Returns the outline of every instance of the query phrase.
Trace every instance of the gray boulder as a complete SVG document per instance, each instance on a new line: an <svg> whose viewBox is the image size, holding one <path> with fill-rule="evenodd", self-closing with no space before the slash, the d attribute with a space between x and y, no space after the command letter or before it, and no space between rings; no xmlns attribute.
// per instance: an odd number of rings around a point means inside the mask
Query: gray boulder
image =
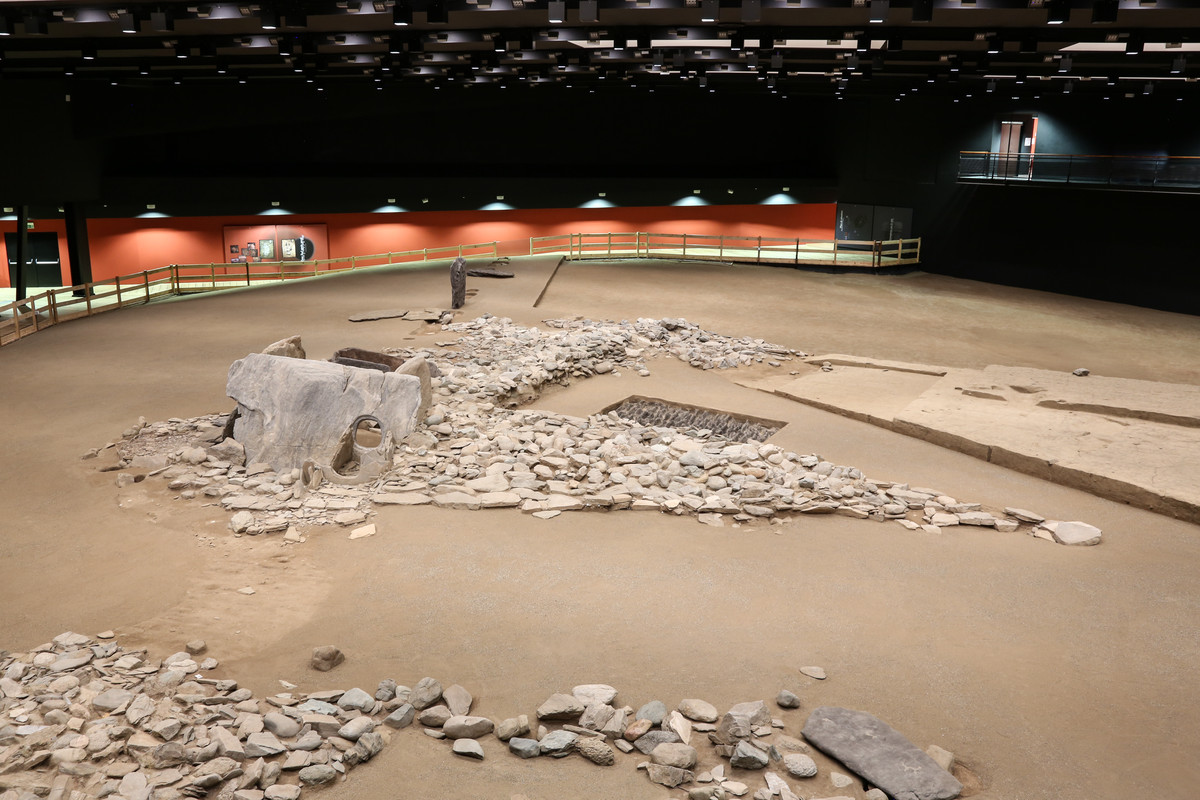
<svg viewBox="0 0 1200 800"><path fill-rule="evenodd" d="M489 719L477 716L453 715L443 725L443 730L448 738L453 739L467 738L474 739L485 735L494 731L494 723Z"/></svg>
<svg viewBox="0 0 1200 800"><path fill-rule="evenodd" d="M886 723L868 713L837 707L822 707L812 711L802 731L806 740L822 751L840 761L852 771L896 800L952 800L962 792L962 784L927 755Z"/></svg>
<svg viewBox="0 0 1200 800"><path fill-rule="evenodd" d="M368 415L380 421L382 433L399 442L413 431L421 401L420 379L415 376L345 366L328 362L258 354L251 354L230 365L226 393L238 403L238 417L234 425L233 437L245 447L247 463L266 462L277 472L301 467L308 459L322 466L337 462L342 438L360 416Z"/></svg>
<svg viewBox="0 0 1200 800"><path fill-rule="evenodd" d="M731 757L730 762L733 767L744 769L764 769L768 763L768 754L744 740L738 743Z"/></svg>

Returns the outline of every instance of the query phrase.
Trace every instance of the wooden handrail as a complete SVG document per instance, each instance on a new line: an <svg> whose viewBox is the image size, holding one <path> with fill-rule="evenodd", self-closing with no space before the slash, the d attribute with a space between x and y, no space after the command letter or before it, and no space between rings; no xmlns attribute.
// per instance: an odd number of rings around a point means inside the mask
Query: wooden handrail
<svg viewBox="0 0 1200 800"><path fill-rule="evenodd" d="M69 287L59 287L0 306L0 314L11 314L13 329L10 334L0 325L0 346L62 322L128 306L149 303L152 299L263 281L315 278L347 271L436 259L440 255L499 255L499 242L495 241L305 261L182 264L165 266ZM568 233L529 238L529 254L565 252L568 258L585 258L617 254L640 258L663 257L685 243L691 251L688 258L772 264L796 264L847 263L873 267L881 266L885 247L895 247L886 253L889 265L919 262L921 238L883 241L841 240L679 233L637 232ZM748 258L738 258L738 250L748 251ZM917 255L905 259L906 248ZM32 315L32 326L21 323Z"/></svg>

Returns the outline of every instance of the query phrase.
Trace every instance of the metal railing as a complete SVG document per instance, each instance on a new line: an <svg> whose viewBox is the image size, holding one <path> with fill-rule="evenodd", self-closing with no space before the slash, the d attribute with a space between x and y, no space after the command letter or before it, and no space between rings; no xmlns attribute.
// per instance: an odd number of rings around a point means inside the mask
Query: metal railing
<svg viewBox="0 0 1200 800"><path fill-rule="evenodd" d="M570 259L683 257L688 259L713 260L772 265L837 266L875 268L919 263L920 238L883 241L818 240L741 236L631 232L561 234L530 239L530 254L563 253Z"/></svg>
<svg viewBox="0 0 1200 800"><path fill-rule="evenodd" d="M958 178L959 182L1048 183L1131 189L1173 191L1185 190L1200 191L1200 157L1075 155L1057 154L1010 154L982 151L963 151L959 153Z"/></svg>

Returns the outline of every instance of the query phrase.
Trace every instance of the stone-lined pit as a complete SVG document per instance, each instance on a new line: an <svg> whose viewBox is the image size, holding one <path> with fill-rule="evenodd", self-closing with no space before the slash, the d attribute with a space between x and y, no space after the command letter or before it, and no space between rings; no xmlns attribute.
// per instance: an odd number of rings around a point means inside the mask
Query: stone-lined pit
<svg viewBox="0 0 1200 800"><path fill-rule="evenodd" d="M614 412L619 416L643 425L677 429L684 432L708 431L711 436L729 441L745 443L754 441L762 443L785 426L785 422L743 415L655 398L634 395L603 409L602 413Z"/></svg>

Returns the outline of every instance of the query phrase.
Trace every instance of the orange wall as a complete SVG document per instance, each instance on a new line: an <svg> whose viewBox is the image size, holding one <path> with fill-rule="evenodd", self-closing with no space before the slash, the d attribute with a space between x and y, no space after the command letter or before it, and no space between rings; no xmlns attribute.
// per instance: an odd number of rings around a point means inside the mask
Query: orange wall
<svg viewBox="0 0 1200 800"><path fill-rule="evenodd" d="M537 236L583 232L633 232L715 234L811 239L833 239L836 204L820 204L691 206L681 207L621 207L589 209L424 212L218 217L189 217L146 219L92 219L87 222L94 281L173 264L222 263L226 260L223 232L225 225L326 223L328 230L330 258L448 246L467 243L517 240ZM63 220L37 222L37 231L59 231L65 284L69 279ZM15 231L15 222L0 223L0 231ZM8 286L7 270L2 271L0 286Z"/></svg>

